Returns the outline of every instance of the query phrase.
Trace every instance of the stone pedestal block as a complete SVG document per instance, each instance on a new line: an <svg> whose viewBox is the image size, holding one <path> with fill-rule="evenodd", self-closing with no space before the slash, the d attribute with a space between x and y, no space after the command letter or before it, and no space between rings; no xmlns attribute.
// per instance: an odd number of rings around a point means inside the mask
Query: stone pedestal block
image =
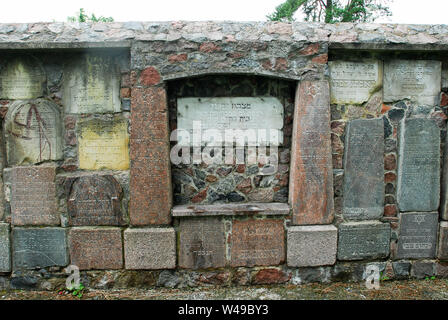
<svg viewBox="0 0 448 320"><path fill-rule="evenodd" d="M386 258L389 254L390 248L390 241L391 229L389 223L382 223L378 221L365 221L361 222L352 222L340 224L338 228L338 252L337 256L338 260L357 260Z"/></svg>
<svg viewBox="0 0 448 320"><path fill-rule="evenodd" d="M176 267L176 236L174 228L143 228L141 229L128 229L124 231L125 265L126 269L131 269L135 270L140 269L172 269Z"/></svg>
<svg viewBox="0 0 448 320"><path fill-rule="evenodd" d="M13 257L14 269L28 269L43 268L51 266L65 266L68 264L68 260L66 236L66 230L62 228L12 228Z"/></svg>
<svg viewBox="0 0 448 320"><path fill-rule="evenodd" d="M88 227L84 228L81 227L77 228L72 228L69 233L69 245L71 261L71 264L78 266L79 270L100 269L121 269L123 266L122 241L121 229L109 227L102 228L98 227Z"/></svg>
<svg viewBox="0 0 448 320"><path fill-rule="evenodd" d="M337 244L337 228L332 225L322 225L318 226L293 226L288 228L287 235L287 264L291 267L306 267L332 265L336 262Z"/></svg>
<svg viewBox="0 0 448 320"><path fill-rule="evenodd" d="M9 224L4 223L0 223L0 272L7 272L11 271L11 264L10 247Z"/></svg>

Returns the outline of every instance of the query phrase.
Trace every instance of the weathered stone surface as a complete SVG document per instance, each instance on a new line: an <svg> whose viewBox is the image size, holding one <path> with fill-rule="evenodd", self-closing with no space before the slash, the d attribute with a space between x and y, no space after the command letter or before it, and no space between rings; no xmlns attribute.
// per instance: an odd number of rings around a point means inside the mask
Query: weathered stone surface
<svg viewBox="0 0 448 320"><path fill-rule="evenodd" d="M371 95L382 86L383 70L383 65L381 61L376 60L357 62L345 61L341 61L329 61L328 63L330 70L330 81L331 103L334 104L359 104L368 101Z"/></svg>
<svg viewBox="0 0 448 320"><path fill-rule="evenodd" d="M174 206L172 210L172 215L175 217L202 216L211 216L224 215L228 216L247 215L259 214L268 215L288 215L290 211L289 205L284 203L245 203L243 204L228 204L206 205L184 205Z"/></svg>
<svg viewBox="0 0 448 320"><path fill-rule="evenodd" d="M78 114L83 113L97 113L120 112L121 107L120 94L120 73L113 58L104 55L94 54L86 54L72 60L70 64L64 69L63 96L63 103L65 107L65 112Z"/></svg>
<svg viewBox="0 0 448 320"><path fill-rule="evenodd" d="M104 120L96 119L81 121L78 123L79 131L78 142L79 164L80 169L96 170L101 169L126 170L129 168L129 137L127 129L128 125L126 119L117 118L113 120Z"/></svg>
<svg viewBox="0 0 448 320"><path fill-rule="evenodd" d="M333 220L334 214L333 191L332 159L331 154L330 115L329 87L327 81L301 81L298 87L296 95L296 104L294 114L294 120L290 179L289 188L289 202L292 207L292 224L297 225L330 224Z"/></svg>
<svg viewBox="0 0 448 320"><path fill-rule="evenodd" d="M124 222L121 207L122 187L112 175L89 175L88 176L72 177L67 179L65 186L68 192L67 207L70 225L75 226L122 225Z"/></svg>
<svg viewBox="0 0 448 320"><path fill-rule="evenodd" d="M231 254L231 266L253 266L257 265L262 266L277 265L282 263L285 259L284 236L284 231L283 220L250 220L242 221L234 220L232 227L232 233L230 238Z"/></svg>
<svg viewBox="0 0 448 320"><path fill-rule="evenodd" d="M445 148L445 151L443 157L442 179L441 186L441 192L440 215L443 220L448 220L448 148ZM446 136L445 139L445 145L447 145L448 140L448 136Z"/></svg>
<svg viewBox="0 0 448 320"><path fill-rule="evenodd" d="M436 254L438 223L438 212L409 212L409 213L400 213L400 222L398 242L396 257L397 259L408 258L434 258Z"/></svg>
<svg viewBox="0 0 448 320"><path fill-rule="evenodd" d="M177 104L177 129L185 130L191 133L189 141L183 141L179 135L178 139L180 145L193 145L193 136L192 136L194 125L193 121L199 121L202 132L202 145L215 145L219 146L224 145L221 141L225 140L225 130L244 130L249 129L253 130L254 136L248 134L246 143L242 142L247 145L263 145L272 140L277 145L283 142L282 132L284 107L278 99L273 97L265 97L261 98L251 97L221 97L217 98L179 98ZM214 136L207 139L205 130L212 130L218 130L220 141L214 141ZM234 138L237 143L239 138L244 138L244 134L236 134ZM276 131L271 137L270 130ZM258 130L266 130L262 132L258 132Z"/></svg>
<svg viewBox="0 0 448 320"><path fill-rule="evenodd" d="M52 266L66 266L68 262L66 234L65 228L12 228L13 259L14 269L27 269L42 268Z"/></svg>
<svg viewBox="0 0 448 320"><path fill-rule="evenodd" d="M363 221L361 222L352 222L340 224L338 228L338 251L337 256L338 260L357 260L383 258L387 257L389 255L390 245L390 237L391 231L389 223L382 223L378 221Z"/></svg>
<svg viewBox="0 0 448 320"><path fill-rule="evenodd" d="M44 70L39 61L35 58L29 55L23 55L9 60L0 71L0 99L32 99L40 97L44 95L46 78Z"/></svg>
<svg viewBox="0 0 448 320"><path fill-rule="evenodd" d="M5 136L8 165L36 164L48 160L58 160L62 158L62 127L60 110L58 106L52 102L44 99L38 99L26 101L15 101L9 108L6 116L5 125Z"/></svg>
<svg viewBox="0 0 448 320"><path fill-rule="evenodd" d="M320 226L293 226L288 228L287 235L287 264L291 267L306 267L317 266L332 265L336 262L337 244L337 229L334 225Z"/></svg>
<svg viewBox="0 0 448 320"><path fill-rule="evenodd" d="M130 156L131 160L130 193L129 216L131 225L169 224L171 220L170 210L172 205L171 170L167 104L166 99L166 92L164 88L132 88Z"/></svg>
<svg viewBox="0 0 448 320"><path fill-rule="evenodd" d="M392 102L405 99L410 99L420 104L429 105L438 105L439 101L439 96L441 89L441 62L428 60L394 60L385 62L384 71L384 102Z"/></svg>
<svg viewBox="0 0 448 320"><path fill-rule="evenodd" d="M143 228L141 229L128 229L124 231L125 265L126 269L174 269L176 266L176 236L174 228Z"/></svg>
<svg viewBox="0 0 448 320"><path fill-rule="evenodd" d="M33 166L29 167L13 167L11 179L11 203L12 225L60 225L60 217L57 211L57 207L55 185L55 166Z"/></svg>
<svg viewBox="0 0 448 320"><path fill-rule="evenodd" d="M179 250L179 260L178 265L182 268L199 269L224 267L226 263L226 251L225 244L226 242L224 230L224 223L218 218L198 218L196 219L181 219L179 226L180 233L179 238L180 247Z"/></svg>
<svg viewBox="0 0 448 320"><path fill-rule="evenodd" d="M7 272L11 271L11 265L10 246L9 225L10 224L4 223L0 223L0 272Z"/></svg>
<svg viewBox="0 0 448 320"><path fill-rule="evenodd" d="M344 165L344 173L343 214L345 218L357 220L372 220L380 218L383 214L384 196L384 131L382 119L360 119L350 121L346 133Z"/></svg>
<svg viewBox="0 0 448 320"><path fill-rule="evenodd" d="M122 239L121 230L118 228L110 228L112 227L102 228L98 227L86 228L76 227L78 228L72 228L69 232L69 247L71 260L71 264L78 266L80 270L99 269L121 269L123 266Z"/></svg>
<svg viewBox="0 0 448 320"><path fill-rule="evenodd" d="M400 123L399 132L399 152L397 194L397 200L400 211L433 211L437 210L439 205L440 183L440 131L434 121L427 119L405 119Z"/></svg>
<svg viewBox="0 0 448 320"><path fill-rule="evenodd" d="M448 222L446 221L442 221L441 223L440 221L439 232L438 253L437 257L441 260L448 260Z"/></svg>

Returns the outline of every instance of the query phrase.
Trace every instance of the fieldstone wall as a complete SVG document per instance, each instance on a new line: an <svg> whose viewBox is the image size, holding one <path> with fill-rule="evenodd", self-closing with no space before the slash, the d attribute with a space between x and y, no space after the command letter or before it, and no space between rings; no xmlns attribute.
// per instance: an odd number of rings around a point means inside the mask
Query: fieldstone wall
<svg viewBox="0 0 448 320"><path fill-rule="evenodd" d="M345 281L361 281L367 277L367 266L375 264L386 278L447 276L447 179L445 149L448 96L447 72L448 30L446 26L430 25L280 23L266 22L174 22L0 24L0 101L1 133L0 168L0 288L41 288L51 290L65 285L65 266L75 265L80 269L83 285L98 288L161 286L180 287ZM277 156L278 168L273 174L260 174L267 164L172 164L169 154L176 144L169 136L187 116L179 112L179 101L186 98L206 99L241 99L248 116L243 119L253 125L264 120L255 110L275 110L283 139ZM243 127L236 111L226 111L229 124ZM266 106L265 100L281 103L280 110ZM211 121L219 120L218 112Z"/></svg>

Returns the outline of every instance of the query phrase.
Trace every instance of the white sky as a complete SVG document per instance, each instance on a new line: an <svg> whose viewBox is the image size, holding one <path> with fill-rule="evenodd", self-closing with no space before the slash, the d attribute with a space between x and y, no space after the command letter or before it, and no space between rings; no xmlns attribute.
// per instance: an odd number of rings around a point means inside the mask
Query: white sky
<svg viewBox="0 0 448 320"><path fill-rule="evenodd" d="M0 23L22 22L57 21L66 21L68 16L72 16L83 7L88 14L93 13L107 17L112 16L115 21L154 21L187 20L196 21L215 20L254 21L266 21L265 16L273 12L276 6L283 2L283 0L119 0L0 0ZM394 0L390 6L394 16L387 18L383 18L377 22L409 23L420 24L447 24L448 0L424 0L422 6L422 1L414 0Z"/></svg>

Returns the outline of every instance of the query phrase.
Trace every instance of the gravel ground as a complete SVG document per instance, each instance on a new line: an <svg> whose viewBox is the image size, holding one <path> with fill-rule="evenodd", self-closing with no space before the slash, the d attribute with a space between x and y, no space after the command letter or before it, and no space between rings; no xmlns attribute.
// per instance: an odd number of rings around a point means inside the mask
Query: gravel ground
<svg viewBox="0 0 448 320"><path fill-rule="evenodd" d="M387 281L381 283L379 290L368 290L363 283L342 283L275 286L264 286L217 288L183 289L167 289L163 288L149 289L102 290L84 289L81 299L67 292L57 291L23 291L19 290L9 291L0 291L0 300L448 300L448 279L443 279L429 280Z"/></svg>

